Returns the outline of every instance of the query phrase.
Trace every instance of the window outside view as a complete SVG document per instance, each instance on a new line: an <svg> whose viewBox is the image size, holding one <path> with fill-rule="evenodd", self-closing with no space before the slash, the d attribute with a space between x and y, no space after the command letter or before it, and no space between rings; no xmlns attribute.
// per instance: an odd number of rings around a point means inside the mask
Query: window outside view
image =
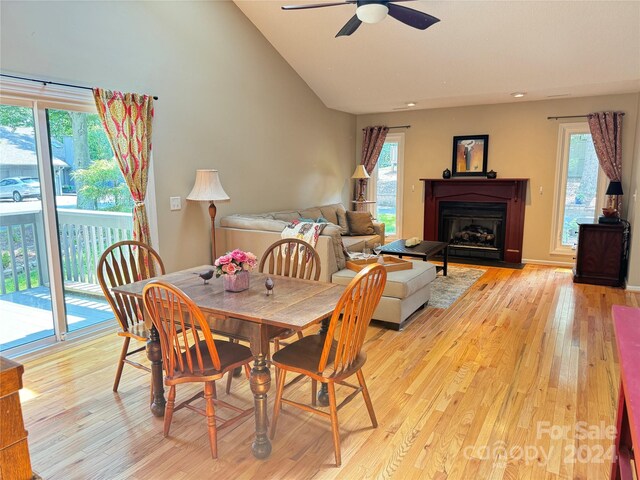
<svg viewBox="0 0 640 480"><path fill-rule="evenodd" d="M562 245L572 247L577 244L578 234L578 222L594 221L596 212L599 165L590 133L570 134L568 169L563 217L562 240Z"/></svg>
<svg viewBox="0 0 640 480"><path fill-rule="evenodd" d="M50 287L53 282L63 282L66 313L66 331L73 331L114 317L99 288L96 276L96 265L103 250L116 241L131 238L131 199L97 114L60 110L48 110L49 137L42 140L50 145L61 261L63 278L59 279L49 271L41 195L43 182L51 180L39 178L39 162L45 161L37 151L33 108L0 104L0 247L2 254L2 270L0 274L0 306L3 312L0 318L0 351L54 335Z"/></svg>
<svg viewBox="0 0 640 480"><path fill-rule="evenodd" d="M385 224L385 232L387 236L394 236L397 232L397 220L398 154L399 142L385 142L379 157L376 170L377 174L376 183L376 218Z"/></svg>

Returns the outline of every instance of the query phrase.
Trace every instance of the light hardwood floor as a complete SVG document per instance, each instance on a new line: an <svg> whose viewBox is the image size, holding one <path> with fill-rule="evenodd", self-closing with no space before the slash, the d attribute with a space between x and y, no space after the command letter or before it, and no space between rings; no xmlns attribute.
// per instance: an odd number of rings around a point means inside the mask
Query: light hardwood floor
<svg viewBox="0 0 640 480"><path fill-rule="evenodd" d="M146 373L125 367L119 394L110 391L121 339L111 335L25 364L24 412L34 469L46 479L240 478L279 479L335 478L514 479L608 479L611 440L594 426L613 425L619 380L610 310L612 304L640 305L640 294L612 288L573 284L570 270L531 265L522 270L492 268L448 310L426 309L401 333L371 325L365 347L369 358L364 370L380 427L372 429L363 401L356 399L339 412L343 466L335 469L330 424L305 412L283 409L270 459L259 462L249 454L253 433L253 418L219 434L219 460L211 460L204 418L186 409L175 414L169 439L162 436L162 422L148 412L149 379ZM243 378L234 380L230 400L243 407L252 403L248 382ZM301 383L294 394L307 401L310 385ZM187 397L194 389L178 388L178 399ZM588 425L591 438L579 439ZM219 395L226 400L224 388L218 387ZM554 426L551 434L544 428Z"/></svg>

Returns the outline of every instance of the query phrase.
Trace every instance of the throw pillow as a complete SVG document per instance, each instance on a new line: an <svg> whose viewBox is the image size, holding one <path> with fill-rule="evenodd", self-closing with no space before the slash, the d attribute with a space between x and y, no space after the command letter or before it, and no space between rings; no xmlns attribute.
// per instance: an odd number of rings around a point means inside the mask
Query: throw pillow
<svg viewBox="0 0 640 480"><path fill-rule="evenodd" d="M347 220L346 215L346 211L342 205L338 205L335 212L336 214L338 225L341 229L341 235L345 235L349 234L349 229Z"/></svg>
<svg viewBox="0 0 640 480"><path fill-rule="evenodd" d="M336 205L328 205L319 207L323 218L327 219L328 222L339 226L338 218L336 213L336 209L337 209Z"/></svg>
<svg viewBox="0 0 640 480"><path fill-rule="evenodd" d="M327 219L321 216L317 218L316 223L330 223Z"/></svg>
<svg viewBox="0 0 640 480"><path fill-rule="evenodd" d="M349 228L349 233L352 235L374 235L375 232L370 213L366 212L361 212L347 211L346 214L347 221Z"/></svg>
<svg viewBox="0 0 640 480"><path fill-rule="evenodd" d="M322 215L322 214L321 210L317 207L307 208L309 209L300 210L299 212L299 216L305 218L316 218Z"/></svg>
<svg viewBox="0 0 640 480"><path fill-rule="evenodd" d="M297 220L300 222L315 223L315 220L311 218L307 218L301 217ZM319 221L318 223L320 223Z"/></svg>

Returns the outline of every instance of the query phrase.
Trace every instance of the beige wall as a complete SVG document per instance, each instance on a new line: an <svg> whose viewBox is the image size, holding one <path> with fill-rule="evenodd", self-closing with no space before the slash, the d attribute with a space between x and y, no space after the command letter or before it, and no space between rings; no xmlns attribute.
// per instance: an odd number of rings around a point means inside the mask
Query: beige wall
<svg viewBox="0 0 640 480"><path fill-rule="evenodd" d="M358 133L364 126L384 124L391 126L410 124L412 128L405 130L403 221L403 237L422 236L423 220L423 186L419 178L440 178L445 167L451 169L452 157L452 137L456 135L489 134L488 169L497 171L499 177L530 178L526 207L523 258L547 262L572 262L571 257L550 255L551 215L553 206L559 125L560 121L546 120L548 116L576 115L605 110L620 110L625 112L623 138L623 188L625 193L631 190L638 107L639 94L617 95L553 100L413 111L357 116ZM361 149L361 135L358 135L356 153ZM632 195L625 195L623 201L627 205Z"/></svg>
<svg viewBox="0 0 640 480"><path fill-rule="evenodd" d="M186 204L184 198L192 188L196 168L217 168L232 202L218 205L218 217L235 212L251 212L309 206L348 199L355 141L355 116L327 109L232 2L19 2L1 1L0 56L2 73L16 73L65 82L157 95L153 136L153 152L160 250L169 270L209 261L209 218L205 204ZM173 213L169 210L169 196L182 196L184 210Z"/></svg>
<svg viewBox="0 0 640 480"><path fill-rule="evenodd" d="M624 190L628 208L628 213L627 217L631 224L631 239L630 237L631 249L629 262L628 287L640 292L640 120L636 125L636 138L634 156L635 160L631 177L631 181L628 190ZM637 108L640 112L640 97L639 95Z"/></svg>

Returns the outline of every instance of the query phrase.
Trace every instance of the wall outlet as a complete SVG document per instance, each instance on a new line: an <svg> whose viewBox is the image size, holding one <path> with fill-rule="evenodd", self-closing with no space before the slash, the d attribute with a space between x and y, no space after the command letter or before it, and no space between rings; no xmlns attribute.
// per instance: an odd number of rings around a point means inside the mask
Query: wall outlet
<svg viewBox="0 0 640 480"><path fill-rule="evenodd" d="M173 211L181 210L181 197L170 197L170 210Z"/></svg>

